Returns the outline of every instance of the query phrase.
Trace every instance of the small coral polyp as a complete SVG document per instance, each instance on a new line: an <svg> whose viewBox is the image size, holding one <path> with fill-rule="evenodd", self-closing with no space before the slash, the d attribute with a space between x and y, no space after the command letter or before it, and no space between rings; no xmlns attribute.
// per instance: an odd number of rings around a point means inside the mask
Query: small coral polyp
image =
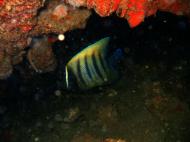
<svg viewBox="0 0 190 142"><path fill-rule="evenodd" d="M57 6L56 6L52 13L53 18L58 19L58 20L62 19L68 15L68 8L65 4L61 4Z"/></svg>
<svg viewBox="0 0 190 142"><path fill-rule="evenodd" d="M76 7L85 6L86 0L67 0L67 4L68 3L73 6Z"/></svg>

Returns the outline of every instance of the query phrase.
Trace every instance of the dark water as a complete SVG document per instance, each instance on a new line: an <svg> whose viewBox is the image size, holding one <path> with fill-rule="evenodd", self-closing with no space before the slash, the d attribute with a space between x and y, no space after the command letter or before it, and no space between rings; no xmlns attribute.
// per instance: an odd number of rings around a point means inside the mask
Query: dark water
<svg viewBox="0 0 190 142"><path fill-rule="evenodd" d="M38 74L31 70L26 59L22 64L16 66L13 75L6 80L0 82L0 142L31 142L35 141L44 142L101 142L107 138L123 139L128 142L189 142L190 127L190 97L189 93L190 81L190 25L185 17L177 17L171 14L159 12L155 17L150 17L137 27L131 30L126 21L113 16L106 18L101 18L94 14L89 20L86 29L69 31L65 34L66 38L64 42L55 43L53 46L59 65L56 71L44 74ZM125 57L120 66L122 74L119 80L110 85L87 91L67 91L61 86L64 79L64 66L69 59L78 52L91 43L105 36L112 36L111 45L115 48L119 47L125 50Z"/></svg>

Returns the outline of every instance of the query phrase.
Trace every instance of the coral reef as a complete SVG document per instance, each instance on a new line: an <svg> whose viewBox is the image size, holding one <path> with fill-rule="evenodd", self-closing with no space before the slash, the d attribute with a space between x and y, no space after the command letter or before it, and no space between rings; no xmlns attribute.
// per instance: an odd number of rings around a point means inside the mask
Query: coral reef
<svg viewBox="0 0 190 142"><path fill-rule="evenodd" d="M10 73L3 73L7 70L11 70L7 68L11 68L12 64L16 64L22 60L23 50L27 45L27 37L30 31L36 23L36 19L33 17L37 15L37 11L42 5L42 1L36 0L2 0L0 6L0 40L1 38L0 45L1 51L2 51L6 52L4 53L7 57L0 61L0 65L1 67L5 67L5 61L7 62L8 61L9 65L6 65L6 68L4 69L1 68L0 74L3 75L2 78L7 78Z"/></svg>
<svg viewBox="0 0 190 142"><path fill-rule="evenodd" d="M61 4L57 6L56 6L52 13L52 15L55 19L59 20L67 16L68 14L68 9L66 5L65 4Z"/></svg>
<svg viewBox="0 0 190 142"><path fill-rule="evenodd" d="M143 21L145 17L152 15L153 15L158 11L156 10L161 10L171 12L178 15L189 15L190 13L190 2L187 0L103 0L76 0L74 3L73 0L68 0L68 4L69 3L74 6L86 6L90 9L92 8L101 16L108 16L115 12L119 15L118 16L122 17L128 20L130 27L134 27L138 25Z"/></svg>
<svg viewBox="0 0 190 142"><path fill-rule="evenodd" d="M9 66L20 63L25 53L25 47L29 46L31 37L44 34L55 33L63 33L69 30L76 28L81 28L85 26L85 22L91 13L87 10L76 10L69 6L65 6L63 2L56 0L45 3L43 3L47 1L37 0L5 0L0 2L0 40L1 38L0 45L0 51L6 52L0 54L6 54L10 61ZM32 57L38 54L42 54L41 49L37 50L38 49L30 49L28 56L30 63L33 63L32 66L34 67L34 62L37 63L39 58L34 58ZM11 74L9 73L4 74L7 68L0 70L1 78L6 78ZM41 61L44 60L44 69L47 68L46 65L50 65L52 63L45 63L50 60L45 60L48 57L44 56L39 56L42 58ZM0 58L0 67L4 67L5 62L4 58ZM45 5L46 8L42 10L40 9ZM30 58L36 60L36 61L31 62ZM50 53L50 48L49 51Z"/></svg>
<svg viewBox="0 0 190 142"><path fill-rule="evenodd" d="M57 66L57 62L52 50L51 45L52 44L48 42L48 38L47 37L44 37L40 38L32 39L34 40L31 46L31 48L28 52L27 57L32 67L36 72L40 73L49 72L55 70L56 66Z"/></svg>
<svg viewBox="0 0 190 142"><path fill-rule="evenodd" d="M83 28L85 25L87 19L91 13L89 9L93 9L101 16L108 16L115 12L116 12L118 16L127 19L130 27L134 27L138 25L143 21L145 17L155 14L157 10L161 10L171 12L178 15L190 15L190 0L64 0L55 0L51 1L43 0L0 0L0 51L6 52L1 54L5 54L9 62L10 66L20 63L22 59L25 54L25 49L29 44L31 42L28 42L31 37L51 33L62 34L70 30L77 28ZM4 67L5 58L0 58L0 66ZM0 73L2 76L7 69L1 69ZM6 78L9 73L2 78ZM40 56L41 58L46 57L44 56ZM44 63L45 66L49 63ZM34 59L38 60L39 58Z"/></svg>
<svg viewBox="0 0 190 142"><path fill-rule="evenodd" d="M47 9L43 11L40 12L38 18L39 19L36 25L32 31L31 30L31 35L39 35L39 33L42 34L57 33L57 34L61 33L65 33L67 31L77 28L84 28L87 19L90 15L90 11L83 9L76 9L70 6L66 6L63 2L61 2L54 0L56 1L53 1L47 5Z"/></svg>

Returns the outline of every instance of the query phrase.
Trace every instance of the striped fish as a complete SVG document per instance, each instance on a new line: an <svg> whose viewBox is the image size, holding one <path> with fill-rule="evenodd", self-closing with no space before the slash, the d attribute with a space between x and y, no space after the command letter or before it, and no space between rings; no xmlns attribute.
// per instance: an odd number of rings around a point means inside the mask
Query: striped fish
<svg viewBox="0 0 190 142"><path fill-rule="evenodd" d="M66 65L65 69L66 75L66 87L70 89L70 76L72 75L75 77L77 85L80 89L85 90L90 89L94 87L100 86L111 82L118 77L118 73L109 62L107 58L107 49L109 42L110 38L106 37L87 47L81 51L73 57L71 59Z"/></svg>

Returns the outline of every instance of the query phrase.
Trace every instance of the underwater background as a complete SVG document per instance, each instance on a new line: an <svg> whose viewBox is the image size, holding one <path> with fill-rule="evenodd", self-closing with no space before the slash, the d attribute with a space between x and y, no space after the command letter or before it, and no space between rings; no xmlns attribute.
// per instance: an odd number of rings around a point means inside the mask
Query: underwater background
<svg viewBox="0 0 190 142"><path fill-rule="evenodd" d="M125 19L118 18L114 15L106 18L101 18L94 13L90 18L85 29L75 30L66 33L64 42L57 42L53 44L53 49L58 61L58 67L54 72L40 74L31 69L27 60L20 64L15 66L13 74L6 80L0 80L0 142L85 142L166 142L189 142L190 126L190 97L189 93L190 83L190 25L185 17L178 17L168 13L158 12L156 15L148 18L142 24L135 28L131 29ZM115 48L122 48L125 53L124 59L118 64L119 69L121 73L119 79L108 85L98 87L87 91L70 90L64 89L65 73L65 65L74 55L90 44L106 36L111 36L111 45Z"/></svg>

